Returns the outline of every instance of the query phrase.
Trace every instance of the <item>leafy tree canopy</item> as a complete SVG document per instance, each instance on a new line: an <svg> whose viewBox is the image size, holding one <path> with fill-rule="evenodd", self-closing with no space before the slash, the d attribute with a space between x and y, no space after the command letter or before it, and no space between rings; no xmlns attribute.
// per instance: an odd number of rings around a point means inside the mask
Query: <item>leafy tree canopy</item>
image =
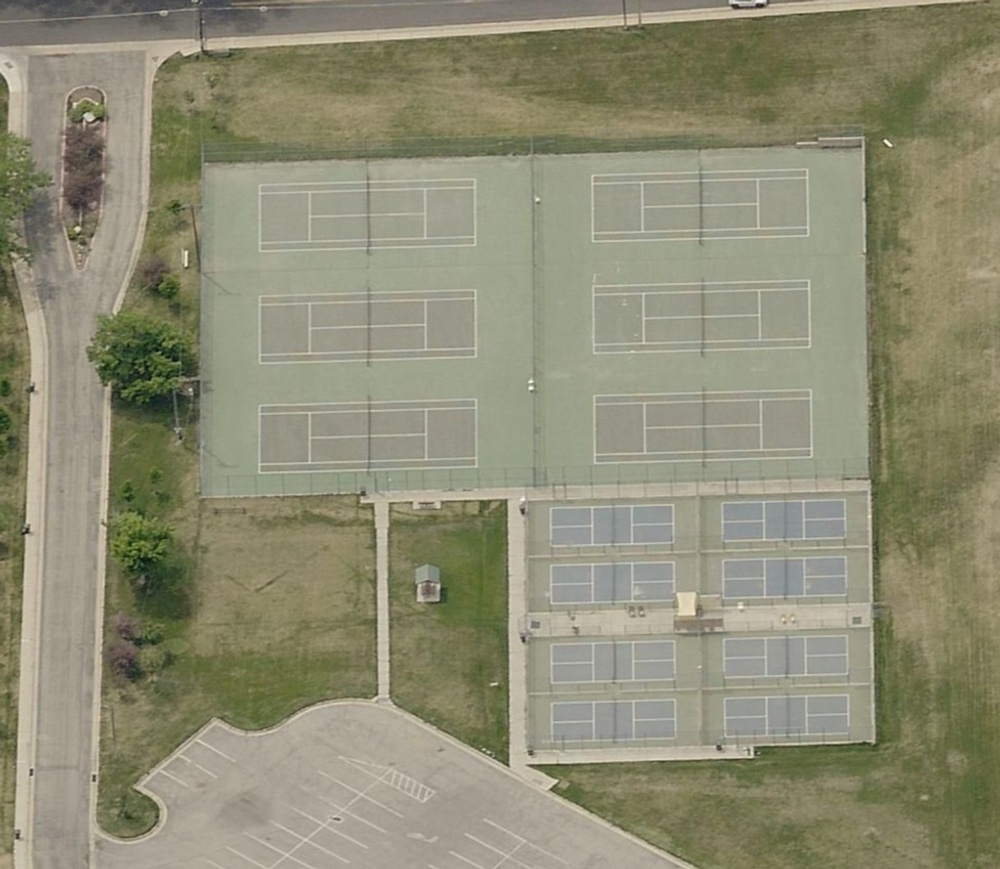
<svg viewBox="0 0 1000 869"><path fill-rule="evenodd" d="M191 375L196 370L191 338L168 323L128 311L112 316L99 317L97 330L87 350L88 357L95 366L102 383L112 386L124 400L140 405L168 395L179 387L184 377Z"/></svg>
<svg viewBox="0 0 1000 869"><path fill-rule="evenodd" d="M36 170L30 151L30 142L0 129L0 260L6 261L11 255L27 257L29 253L20 241L18 229L19 219L31 204L34 191L51 183L49 176Z"/></svg>
<svg viewBox="0 0 1000 869"><path fill-rule="evenodd" d="M119 514L110 521L111 541L110 546L112 554L126 572L136 577L145 577L166 558L173 535L172 529L164 523L157 520L148 518L134 511L128 511Z"/></svg>

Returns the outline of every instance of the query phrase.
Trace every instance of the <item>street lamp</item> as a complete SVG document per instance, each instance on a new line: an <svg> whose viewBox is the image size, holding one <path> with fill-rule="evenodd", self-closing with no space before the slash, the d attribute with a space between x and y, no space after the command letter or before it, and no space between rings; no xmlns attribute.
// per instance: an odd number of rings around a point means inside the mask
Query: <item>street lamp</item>
<svg viewBox="0 0 1000 869"><path fill-rule="evenodd" d="M206 54L204 30L204 18L202 0L190 0L191 4L195 8L197 16L197 23L199 50L201 54Z"/></svg>

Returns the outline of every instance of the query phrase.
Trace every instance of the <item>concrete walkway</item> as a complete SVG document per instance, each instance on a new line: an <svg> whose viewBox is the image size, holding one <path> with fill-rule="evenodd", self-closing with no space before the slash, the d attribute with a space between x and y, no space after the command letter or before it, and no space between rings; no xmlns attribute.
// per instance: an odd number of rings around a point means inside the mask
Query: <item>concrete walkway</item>
<svg viewBox="0 0 1000 869"><path fill-rule="evenodd" d="M385 703L391 702L390 637L389 572L389 515L390 501L382 499L374 501L376 540L376 594L377 616L377 701Z"/></svg>

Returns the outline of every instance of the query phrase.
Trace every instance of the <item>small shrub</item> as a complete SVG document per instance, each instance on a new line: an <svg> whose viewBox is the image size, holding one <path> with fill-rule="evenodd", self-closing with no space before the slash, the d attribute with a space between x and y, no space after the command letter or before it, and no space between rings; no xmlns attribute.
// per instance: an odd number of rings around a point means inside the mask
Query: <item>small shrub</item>
<svg viewBox="0 0 1000 869"><path fill-rule="evenodd" d="M165 668L170 661L170 656L168 651L161 646L157 645L148 645L141 648L138 653L138 666L142 673L152 678Z"/></svg>
<svg viewBox="0 0 1000 869"><path fill-rule="evenodd" d="M119 638L130 643L134 643L142 636L143 632L142 626L140 620L136 617L124 612L118 612L111 618L111 624L112 628Z"/></svg>
<svg viewBox="0 0 1000 869"><path fill-rule="evenodd" d="M4 377L5 378L0 378L0 397L7 397L11 395L12 389L10 382L8 378Z"/></svg>
<svg viewBox="0 0 1000 869"><path fill-rule="evenodd" d="M149 477L150 483L154 486L162 482L164 474L162 469L154 466L149 471Z"/></svg>
<svg viewBox="0 0 1000 869"><path fill-rule="evenodd" d="M153 646L162 643L164 636L164 630L162 625L158 623L151 623L144 626L140 634L135 638L139 646Z"/></svg>
<svg viewBox="0 0 1000 869"><path fill-rule="evenodd" d="M139 650L133 643L122 639L112 640L106 651L106 660L112 671L117 677L130 680L136 679L141 673L139 662Z"/></svg>
<svg viewBox="0 0 1000 869"><path fill-rule="evenodd" d="M125 480L122 484L119 491L119 496L121 500L130 505L135 499L135 489L131 480Z"/></svg>
<svg viewBox="0 0 1000 869"><path fill-rule="evenodd" d="M75 124L79 124L83 119L85 114L90 113L98 120L104 119L106 115L106 106L102 103L98 103L88 99L83 99L74 104L69 111L69 118Z"/></svg>
<svg viewBox="0 0 1000 869"><path fill-rule="evenodd" d="M166 275L166 277L156 286L155 291L158 296L167 300L171 300L176 298L180 289L180 282L176 275Z"/></svg>
<svg viewBox="0 0 1000 869"><path fill-rule="evenodd" d="M138 268L138 278L141 288L148 291L155 291L163 280L167 277L169 270L166 260L158 255L153 255L144 260Z"/></svg>
<svg viewBox="0 0 1000 869"><path fill-rule="evenodd" d="M4 434L10 430L12 426L12 419L8 411L4 408L0 406L0 434Z"/></svg>
<svg viewBox="0 0 1000 869"><path fill-rule="evenodd" d="M184 203L180 199L174 198L167 203L166 208L174 217L178 217L181 214L185 207Z"/></svg>

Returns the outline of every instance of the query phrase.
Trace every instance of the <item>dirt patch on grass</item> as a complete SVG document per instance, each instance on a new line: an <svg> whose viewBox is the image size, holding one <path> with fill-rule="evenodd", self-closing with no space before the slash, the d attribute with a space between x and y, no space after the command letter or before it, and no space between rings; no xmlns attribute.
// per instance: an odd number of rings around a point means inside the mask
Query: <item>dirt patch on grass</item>
<svg viewBox="0 0 1000 869"><path fill-rule="evenodd" d="M398 704L472 745L506 761L507 755L507 652L506 511L504 503L468 502L445 505L441 511L416 513L402 506L392 508L390 532L390 571L392 696ZM414 569L427 562L440 567L443 600L437 604L416 603Z"/></svg>
<svg viewBox="0 0 1000 869"><path fill-rule="evenodd" d="M364 637L374 620L372 510L338 498L311 499L273 499L218 503L207 501L202 505L195 612L197 629L191 636L193 654L208 655L223 651L234 654L266 651L270 654L348 654L356 653L357 665L371 664L371 637Z"/></svg>

